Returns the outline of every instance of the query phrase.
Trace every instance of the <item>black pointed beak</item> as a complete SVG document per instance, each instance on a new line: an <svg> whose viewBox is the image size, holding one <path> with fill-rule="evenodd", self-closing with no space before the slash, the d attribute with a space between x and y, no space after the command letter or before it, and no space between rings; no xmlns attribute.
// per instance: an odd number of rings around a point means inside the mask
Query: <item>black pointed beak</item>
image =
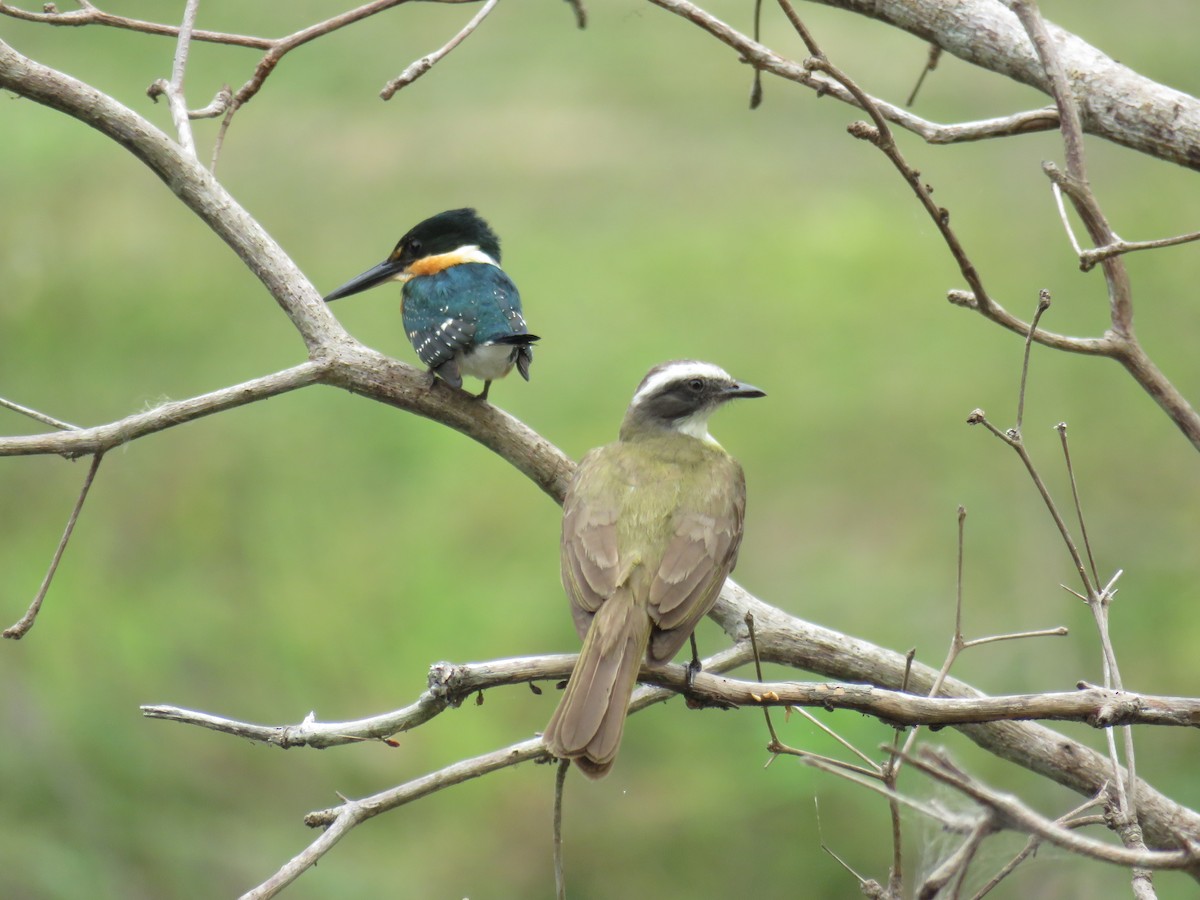
<svg viewBox="0 0 1200 900"><path fill-rule="evenodd" d="M397 261L388 259L357 276L333 291L323 298L326 303L361 292L393 279L403 271L403 265Z"/></svg>
<svg viewBox="0 0 1200 900"><path fill-rule="evenodd" d="M725 389L724 395L727 399L740 398L754 398L766 396L766 392L752 385L739 382L734 382Z"/></svg>

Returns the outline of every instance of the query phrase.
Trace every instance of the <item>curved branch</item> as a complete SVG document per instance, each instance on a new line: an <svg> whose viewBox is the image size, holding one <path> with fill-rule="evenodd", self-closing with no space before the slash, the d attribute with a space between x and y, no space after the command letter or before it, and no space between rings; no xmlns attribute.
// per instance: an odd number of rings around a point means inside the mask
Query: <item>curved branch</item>
<svg viewBox="0 0 1200 900"><path fill-rule="evenodd" d="M400 75L388 82L380 92L381 100L389 100L399 91L424 75L475 31L482 22L494 9L499 0L487 0L481 8L463 28L438 49L420 58L408 66Z"/></svg>
<svg viewBox="0 0 1200 900"><path fill-rule="evenodd" d="M311 827L327 829L312 844L286 864L268 880L241 896L241 900L263 900L274 896L316 863L352 828L374 817L449 787L531 760L551 761L538 737L447 766L442 769L393 788L359 800L347 800L337 807L309 813L304 822Z"/></svg>
<svg viewBox="0 0 1200 900"><path fill-rule="evenodd" d="M1142 153L1194 169L1200 169L1200 99L1155 82L1119 63L1072 33L1047 22L1065 70L1070 73L1084 131ZM966 61L1051 95L1050 85L1032 45L1012 9L1013 0L815 0L825 5L851 11L899 28Z"/></svg>
<svg viewBox="0 0 1200 900"><path fill-rule="evenodd" d="M97 25L161 36L178 37L180 27L122 16L107 12L87 3L81 9L62 12L32 12L9 4L0 0L0 14L16 19L55 26L78 27ZM193 40L258 49L269 49L274 42L270 39L201 30L194 30L191 36Z"/></svg>
<svg viewBox="0 0 1200 900"><path fill-rule="evenodd" d="M1074 35L1050 25L1061 44L1064 63L1076 74L1085 131L1146 154L1200 170L1200 100L1147 79L1109 58ZM1050 93L1030 44L1014 15L993 0L815 0L821 3L859 13L905 30L970 62ZM804 68L743 34L687 0L648 0L655 5L691 21L734 50L756 68L802 84L851 105L859 105L843 87L807 72ZM947 127L925 122L903 108L875 98L875 103L888 121L938 143L930 134L945 135ZM1002 133L1046 130L1057 125L1057 113L1052 111L1027 121L1028 127Z"/></svg>
<svg viewBox="0 0 1200 900"><path fill-rule="evenodd" d="M893 139L888 122L905 125L892 106L865 93L852 80L825 59L787 0L779 1L813 56L801 65L785 60L686 0L650 0L703 28L722 42L742 52L753 65L814 88L821 94L830 94L868 112L874 124L855 122L849 128L851 135L875 144L897 168L937 227L972 291L951 291L948 296L951 302L977 311L994 322L1025 337L1034 327L1008 312L987 293L977 269L950 225L950 212L932 201L931 188L922 181L919 172L907 163ZM1035 329L1031 338L1049 347L1082 354L1106 356L1117 360L1155 400L1194 446L1200 449L1200 416L1139 346L1133 336L1127 274L1122 261L1118 258L1105 262L1105 273L1112 295L1114 329L1099 338L1078 338ZM1077 199L1082 215L1090 218L1093 237L1104 243L1106 223L1099 229L1103 217L1088 192L1076 191L1073 197L1080 196L1091 202ZM1046 172L1053 178L1057 170L1049 163ZM1074 182L1063 176L1064 191Z"/></svg>
<svg viewBox="0 0 1200 900"><path fill-rule="evenodd" d="M1194 844L1186 844L1173 851L1134 850L1089 838L1043 817L1012 796L990 789L954 765L944 753L926 747L916 756L901 754L913 766L931 777L948 785L974 800L996 815L1003 826L1031 835L1075 854L1100 861L1131 868L1142 867L1160 869L1195 869L1200 859L1199 847Z"/></svg>
<svg viewBox="0 0 1200 900"><path fill-rule="evenodd" d="M181 201L226 242L276 299L303 338L312 356L348 337L303 274L267 232L232 197L214 176L147 120L100 91L68 75L31 60L0 39L0 87L78 119L126 148L151 169Z"/></svg>
<svg viewBox="0 0 1200 900"><path fill-rule="evenodd" d="M97 452L93 457L80 492L42 582L26 612L16 623L3 630L2 637L10 639L20 639L31 629L38 615L67 545L71 537L103 457L103 453Z"/></svg>
<svg viewBox="0 0 1200 900"><path fill-rule="evenodd" d="M0 457L55 454L71 459L93 454L100 454L136 439L219 412L268 398L318 382L329 368L328 363L308 361L297 366L243 383L180 401L167 402L147 411L137 413L113 422L97 426L43 434L0 437Z"/></svg>
<svg viewBox="0 0 1200 900"><path fill-rule="evenodd" d="M959 696L930 698L854 684L759 683L730 680L714 674L750 662L749 642L742 642L705 661L704 670L694 676L692 698L749 706L798 704L860 710L889 722L952 724L985 715L1021 717L1038 710L1107 727L1135 718L1151 724L1200 725L1200 701L1184 698L1155 698L1090 688L1073 693L989 698L949 678L946 690ZM559 655L464 665L437 663L430 669L430 689L407 708L353 722L318 723L311 717L295 726L258 726L167 706L144 706L143 715L191 724L283 747L306 746L320 748L366 740L377 740L420 725L478 691L493 687L566 677L573 667L575 655ZM304 822L327 830L265 882L243 896L270 898L316 863L354 826L444 788L527 761L551 761L539 736L459 762L380 793L308 814ZM1136 862L1195 871L1199 816L1179 806L1170 827L1172 851L1136 855ZM802 644L794 644L795 653L780 653L780 616L788 620L787 628L799 625L822 631L762 605L733 584L726 592L755 606L756 634L760 648L772 648L771 660L795 665L802 654ZM643 669L639 677L648 682L633 695L631 714L689 689L687 668L676 665ZM894 654L837 634L848 652L864 652L864 659ZM1056 736L1059 752L1078 763L1093 752ZM1099 858L1123 864L1135 859L1131 852L1117 847L1115 856L1100 854ZM932 670L917 665L911 674L918 679L932 676ZM1015 800L1001 812L1028 811ZM737 613L730 601L722 617L724 623ZM760 619L758 612L769 610L776 618L772 623ZM1095 856L1091 841L1080 851ZM996 808L993 791L983 801ZM1098 793L1109 783L1103 777Z"/></svg>
<svg viewBox="0 0 1200 900"><path fill-rule="evenodd" d="M745 635L744 619L748 611L753 615L758 647L763 661L782 663L831 678L868 683L927 695L939 672L916 661L909 666L904 655L794 617L759 600L730 579L711 615L735 641ZM1110 787L1111 767L1105 756L1039 723L998 722L954 726L982 749L1032 771L1085 796L1093 796ZM1139 815L1151 847L1179 849L1200 837L1200 814L1178 803L1139 778L1138 785ZM939 696L980 698L986 695L955 677L945 678ZM1200 881L1200 868L1188 872Z"/></svg>
<svg viewBox="0 0 1200 900"><path fill-rule="evenodd" d="M941 726L1035 719L1084 722L1098 729L1131 724L1200 728L1200 698L1153 696L1083 685L1075 691L1000 696L930 697L863 684L839 682L762 682L731 679L713 674L745 661L745 648L736 648L705 662L704 669L690 678L686 666L642 667L638 681L681 694L702 705L721 707L812 707L858 711L895 727ZM295 725L264 726L166 705L142 705L143 716L193 725L285 749L304 747L316 749L387 738L418 727L477 692L504 686L567 678L573 670L577 654L561 654L466 664L436 663L429 669L429 688L407 707L354 721L318 722L312 714Z"/></svg>
<svg viewBox="0 0 1200 900"><path fill-rule="evenodd" d="M539 736L469 759L460 761L401 785L360 800L346 800L339 806L309 813L305 818L307 826L327 829L324 833L265 882L244 895L241 900L271 898L311 867L351 828L377 815L394 809L442 789L531 760L549 762L553 760ZM724 650L705 661L705 667L712 671L723 671L748 661L748 648L744 645ZM663 688L643 686L634 693L630 708L631 713L673 696L674 692ZM574 659L574 655L557 659L559 663ZM522 661L516 660L517 667L521 667Z"/></svg>
<svg viewBox="0 0 1200 900"><path fill-rule="evenodd" d="M322 380L440 421L485 444L524 472L550 496L560 501L573 464L553 445L501 411L444 388L430 389L424 374L359 346L344 332L295 265L262 228L224 190L207 171L181 153L178 146L139 115L83 83L25 58L0 40L0 86L79 119L129 149L232 248L274 296L303 337L312 360L275 377L294 379L293 387ZM753 610L763 657L843 680L862 680L898 690L905 678L904 656L791 617L764 604L730 581L713 615L733 634L740 634L746 610ZM1091 797L1109 778L1107 759L1041 725L1005 722L958 726L981 747ZM1139 811L1151 845L1179 848L1187 836L1200 836L1200 816L1139 782ZM75 433L6 439L8 453L91 453L131 438L129 432L81 429L82 438ZM759 67L827 91L830 84L708 17L709 25L725 29L722 37ZM1196 100L1178 94L1180 106L1171 124L1185 164L1200 168L1200 156L1194 145ZM1156 106L1145 114L1146 122L1121 119L1131 134L1104 135L1130 146L1162 110ZM937 674L926 666L913 665L909 690L930 685ZM963 682L947 678L942 694L965 697L984 696ZM250 401L233 389L221 392L220 409ZM679 0L653 0L671 11L694 7ZM884 1L869 4L881 15L902 5ZM133 417L138 433L149 433L152 419ZM1099 134L1097 117L1085 109L1085 127ZM923 2L922 10L969 5ZM1119 97L1137 97L1109 84L1103 89ZM182 411L195 417L217 410L186 407ZM1076 66L1069 51L1063 51L1068 68ZM161 415L155 424L170 427Z"/></svg>
<svg viewBox="0 0 1200 900"><path fill-rule="evenodd" d="M705 671L695 677L698 692L755 705L808 701L813 705L859 709L896 722L929 714L929 722L958 719L954 726L981 748L1089 797L1110 788L1111 769L1105 756L1040 724L1012 721L964 724L985 709L995 714L1005 703L1024 702L1026 698L994 698L953 677L945 678L938 698L930 700L913 695L928 691L938 674L933 668L906 660L903 655L793 617L760 601L730 579L711 615L736 642L735 646L705 662ZM182 721L283 746L293 746L302 741L312 747L383 738L390 728L409 729L454 703L434 690L405 709L355 722L329 723L304 722L297 726L254 726L168 707L144 707L146 716ZM1155 698L1095 689L1049 696L1044 711L1074 713L1099 728L1123 723L1133 714L1148 722L1196 726L1200 719L1195 699ZM1139 814L1150 846L1180 849L1200 841L1200 816L1138 779ZM711 675L751 660L744 621L747 611L753 614L760 658L837 679L890 688L894 693L847 686L739 683ZM559 655L535 660L516 660L493 663L467 677L462 670L448 674L438 665L433 674L455 685L448 696L460 698L486 686L565 676L572 657ZM648 682L669 687L640 687L631 706L631 712L668 698L687 685L683 668L674 666L659 670L644 669L642 675ZM1188 870L1200 880L1200 869Z"/></svg>
<svg viewBox="0 0 1200 900"><path fill-rule="evenodd" d="M358 720L338 722L318 722L312 714L301 723L284 726L264 726L165 705L145 705L140 708L145 717L193 725L285 749L300 747L323 749L344 744L383 739L416 728L448 709L457 707L467 695L486 689L541 680L566 678L572 670L577 654L561 654L552 656L521 658L463 665L442 662L432 665L428 676L430 687L411 704L401 709Z"/></svg>

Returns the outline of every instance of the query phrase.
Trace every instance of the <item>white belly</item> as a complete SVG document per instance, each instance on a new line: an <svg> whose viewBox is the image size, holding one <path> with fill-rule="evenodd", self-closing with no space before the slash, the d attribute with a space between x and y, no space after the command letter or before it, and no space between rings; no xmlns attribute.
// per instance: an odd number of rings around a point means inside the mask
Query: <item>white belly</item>
<svg viewBox="0 0 1200 900"><path fill-rule="evenodd" d="M513 368L518 347L506 344L487 344L474 347L470 352L459 357L459 368L461 373L486 381L502 378Z"/></svg>

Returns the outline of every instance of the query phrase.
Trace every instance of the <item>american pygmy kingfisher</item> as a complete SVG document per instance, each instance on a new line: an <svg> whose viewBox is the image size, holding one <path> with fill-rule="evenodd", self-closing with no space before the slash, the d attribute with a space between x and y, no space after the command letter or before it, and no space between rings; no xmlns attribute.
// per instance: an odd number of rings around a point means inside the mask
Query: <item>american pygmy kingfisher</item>
<svg viewBox="0 0 1200 900"><path fill-rule="evenodd" d="M742 466L709 435L707 423L712 412L734 398L764 397L764 391L736 380L713 364L681 359L654 367L642 380L624 417L617 441L588 452L582 459L564 497L561 543L561 574L582 648L561 700L542 736L546 747L557 757L571 759L591 779L606 775L617 756L630 698L643 660L650 666L664 666L690 638L696 625L711 610L736 560L742 538L746 491Z"/></svg>
<svg viewBox="0 0 1200 900"><path fill-rule="evenodd" d="M478 399L486 399L492 381L506 376L513 367L528 381L533 345L539 338L528 333L517 288L500 266L499 237L471 207L444 211L417 224L402 237L387 259L328 294L324 299L327 303L389 281L402 282L402 317L405 330L420 359L435 377L458 389L465 374L485 381Z"/></svg>

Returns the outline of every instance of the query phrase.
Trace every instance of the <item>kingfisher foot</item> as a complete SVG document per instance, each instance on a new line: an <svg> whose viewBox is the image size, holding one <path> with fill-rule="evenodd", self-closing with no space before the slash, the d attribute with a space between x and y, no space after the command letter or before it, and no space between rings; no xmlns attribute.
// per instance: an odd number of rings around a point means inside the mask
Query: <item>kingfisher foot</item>
<svg viewBox="0 0 1200 900"><path fill-rule="evenodd" d="M485 380L483 390L477 395L473 395L476 400L483 402L487 402L489 392L492 381L490 380Z"/></svg>

